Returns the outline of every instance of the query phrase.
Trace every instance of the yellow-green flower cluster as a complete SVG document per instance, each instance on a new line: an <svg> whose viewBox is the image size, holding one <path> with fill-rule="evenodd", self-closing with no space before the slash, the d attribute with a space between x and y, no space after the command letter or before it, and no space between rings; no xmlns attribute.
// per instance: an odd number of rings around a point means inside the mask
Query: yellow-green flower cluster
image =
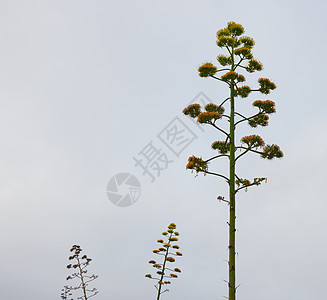
<svg viewBox="0 0 327 300"><path fill-rule="evenodd" d="M252 38L245 36L243 37L241 37L239 41L245 46L243 47L251 48L249 49L253 48L253 47L255 44L254 40Z"/></svg>
<svg viewBox="0 0 327 300"><path fill-rule="evenodd" d="M182 256L182 254L174 249L179 249L179 246L175 245L170 245L173 243L178 241L178 238L175 236L179 236L179 232L175 231L176 227L176 223L170 223L168 226L167 231L163 232L162 235L167 237L167 241L165 242L161 239L157 240L158 243L163 244L163 247L152 251L156 254L163 255L164 259L162 264L158 263L154 260L150 260L149 262L153 267L157 269L156 273L158 277L154 277L150 274L146 274L145 277L157 280L157 286L156 284L157 291L160 291L159 286L163 285L172 283L169 281L164 281L165 278L179 278L176 274L170 272L176 272L181 273L181 271L178 267L173 269L166 266L166 263L174 263L176 259L172 256ZM169 271L170 274L165 274Z"/></svg>
<svg viewBox="0 0 327 300"><path fill-rule="evenodd" d="M222 36L219 36L217 42L217 46L221 47L230 47L235 48L239 46L240 45L240 41L235 37L231 36L220 35Z"/></svg>
<svg viewBox="0 0 327 300"><path fill-rule="evenodd" d="M203 112L198 115L198 117L197 122L202 123L211 123L213 121L214 123L217 119L221 119L222 117L222 115L217 112Z"/></svg>
<svg viewBox="0 0 327 300"><path fill-rule="evenodd" d="M274 90L276 87L276 85L268 79L266 78L259 78L258 81L260 86L259 91L264 94L269 94L270 92L270 90Z"/></svg>
<svg viewBox="0 0 327 300"><path fill-rule="evenodd" d="M264 68L263 67L262 63L256 60L252 59L249 62L247 68L246 66L246 70L250 73L252 73L256 71L260 71Z"/></svg>
<svg viewBox="0 0 327 300"><path fill-rule="evenodd" d="M220 65L224 66L233 64L232 63L232 58L230 57L228 57L224 55L218 55L217 57L217 61L221 64Z"/></svg>
<svg viewBox="0 0 327 300"><path fill-rule="evenodd" d="M235 92L235 95L244 98L248 97L248 96L251 92L252 91L250 87L248 86L243 86L238 88L237 88Z"/></svg>
<svg viewBox="0 0 327 300"><path fill-rule="evenodd" d="M249 148L254 148L263 147L265 144L263 140L260 136L256 135L249 135L251 136L246 136L241 139L241 142L247 144Z"/></svg>
<svg viewBox="0 0 327 300"><path fill-rule="evenodd" d="M183 113L186 115L188 115L193 118L199 117L197 116L201 113L201 109L199 104L192 104L190 105L186 108L183 110Z"/></svg>
<svg viewBox="0 0 327 300"><path fill-rule="evenodd" d="M262 181L266 181L267 183L267 178L262 178L264 177L260 178L254 178L254 184L259 185L260 185Z"/></svg>
<svg viewBox="0 0 327 300"><path fill-rule="evenodd" d="M240 47L242 48L238 48L234 50L234 54L240 56L244 59L252 59L253 57L252 52L251 54L251 49L246 47Z"/></svg>
<svg viewBox="0 0 327 300"><path fill-rule="evenodd" d="M214 142L213 142L211 146L213 148L211 149L217 150L220 152L218 153L224 154L228 153L230 150L230 142L220 141L216 141Z"/></svg>
<svg viewBox="0 0 327 300"><path fill-rule="evenodd" d="M233 22L228 22L227 27L218 31L216 35L217 37L217 45L220 47L225 47L227 46L235 48L240 45L240 41L235 37L242 35L244 33L244 29L243 26L237 23Z"/></svg>
<svg viewBox="0 0 327 300"><path fill-rule="evenodd" d="M219 30L216 35L217 37L218 40L221 36L230 36L230 34L231 34L229 29L228 28L224 28L224 29Z"/></svg>
<svg viewBox="0 0 327 300"><path fill-rule="evenodd" d="M279 158L283 157L283 153L277 145L273 144L271 145L267 145L263 150L263 154L261 156L262 158L271 159L276 158L274 157Z"/></svg>
<svg viewBox="0 0 327 300"><path fill-rule="evenodd" d="M229 30L231 35L234 36L239 36L243 34L244 33L244 29L242 25L235 22L228 22L227 27Z"/></svg>
<svg viewBox="0 0 327 300"><path fill-rule="evenodd" d="M202 77L207 77L215 75L217 72L217 67L215 67L212 63L206 62L208 63L205 63L198 68L199 76Z"/></svg>
<svg viewBox="0 0 327 300"><path fill-rule="evenodd" d="M241 186L240 185L244 186L248 186L252 183L247 179L243 179L241 178L235 181L235 182L237 186Z"/></svg>
<svg viewBox="0 0 327 300"><path fill-rule="evenodd" d="M210 103L205 106L205 110L208 112L216 112L220 114L223 114L225 110L222 106L218 106L212 103Z"/></svg>
<svg viewBox="0 0 327 300"><path fill-rule="evenodd" d="M252 118L248 121L248 124L252 127L257 127L258 125L263 126L263 127L268 125L269 116L265 114L262 113Z"/></svg>
<svg viewBox="0 0 327 300"><path fill-rule="evenodd" d="M168 241L174 241L172 242L177 241L178 241L178 238L174 237L172 237L168 239L170 240Z"/></svg>
<svg viewBox="0 0 327 300"><path fill-rule="evenodd" d="M194 170L198 173L199 172L206 172L208 169L208 163L206 162L201 158L195 157L196 156L191 156L190 158L189 156L187 167L186 165L186 169L189 169Z"/></svg>
<svg viewBox="0 0 327 300"><path fill-rule="evenodd" d="M273 101L267 100L264 101L260 100L255 100L252 105L258 108L263 112L268 114L275 113L276 111L275 107L275 103Z"/></svg>
<svg viewBox="0 0 327 300"><path fill-rule="evenodd" d="M222 80L226 82L231 82L232 80L235 81L239 82L243 82L245 81L245 77L244 76L233 71L231 71L221 76L221 80Z"/></svg>

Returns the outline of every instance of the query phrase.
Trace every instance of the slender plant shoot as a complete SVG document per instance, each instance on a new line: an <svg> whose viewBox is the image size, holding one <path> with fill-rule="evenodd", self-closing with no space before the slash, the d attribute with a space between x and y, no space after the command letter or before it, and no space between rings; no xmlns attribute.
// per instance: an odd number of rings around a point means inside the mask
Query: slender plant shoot
<svg viewBox="0 0 327 300"><path fill-rule="evenodd" d="M98 294L96 287L92 289L88 288L89 283L95 280L98 276L93 274L92 276L87 275L86 267L91 263L92 259L87 257L87 255L80 256L82 250L79 245L73 245L70 251L73 252L73 255L69 257L69 260L74 260L74 262L67 265L67 269L74 269L74 273L67 277L66 280L72 280L77 278L79 282L78 286L72 287L74 286L65 286L62 291L61 298L64 299L74 300L69 298L71 297L73 291L81 290L83 295L76 298L82 300L87 300L94 296Z"/></svg>
<svg viewBox="0 0 327 300"><path fill-rule="evenodd" d="M150 260L149 262L157 270L154 278L151 274L146 274L145 277L158 281L155 287L157 291L157 300L159 300L161 295L161 294L170 290L166 289L162 290L162 286L172 284L168 279L174 279L178 278L178 275L174 273L181 273L181 270L178 268L174 268L170 265L176 261L174 257L183 255L179 251L179 246L173 243L177 242L179 234L176 230L175 232L176 226L173 222L168 227L167 231L163 232L162 235L165 236L165 241L162 239L157 240L158 243L163 245L159 249L153 250L153 254L154 253L163 257L162 263L158 263L154 260Z"/></svg>

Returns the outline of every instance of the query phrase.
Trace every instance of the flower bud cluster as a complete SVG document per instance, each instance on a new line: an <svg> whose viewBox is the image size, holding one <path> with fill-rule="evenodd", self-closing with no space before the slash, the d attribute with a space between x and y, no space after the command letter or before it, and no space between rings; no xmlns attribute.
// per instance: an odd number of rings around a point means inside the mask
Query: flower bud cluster
<svg viewBox="0 0 327 300"><path fill-rule="evenodd" d="M238 48L234 50L234 54L239 56L244 59L252 59L253 57L252 52L251 54L251 49L247 47L240 47L242 48Z"/></svg>
<svg viewBox="0 0 327 300"><path fill-rule="evenodd" d="M249 62L247 68L246 66L246 70L250 73L252 73L256 71L260 71L264 68L263 67L262 63L256 60L252 59Z"/></svg>
<svg viewBox="0 0 327 300"><path fill-rule="evenodd" d="M229 152L230 150L230 142L220 141L216 141L214 142L213 142L211 146L213 150L218 150L220 154L225 154Z"/></svg>
<svg viewBox="0 0 327 300"><path fill-rule="evenodd" d="M224 55L218 55L217 57L217 61L221 64L220 65L224 66L228 65L232 65L232 61L231 57L228 57Z"/></svg>
<svg viewBox="0 0 327 300"><path fill-rule="evenodd" d="M208 63L205 63L198 68L199 76L202 77L207 77L215 75L217 72L217 67L215 67L212 63L206 62Z"/></svg>
<svg viewBox="0 0 327 300"><path fill-rule="evenodd" d="M257 127L258 125L263 126L263 127L268 125L269 116L265 114L261 113L260 114L252 118L248 121L248 124L252 127Z"/></svg>
<svg viewBox="0 0 327 300"><path fill-rule="evenodd" d="M249 97L248 96L251 92L252 91L250 87L248 86L243 86L238 88L237 88L235 92L235 96L239 96L243 98Z"/></svg>
<svg viewBox="0 0 327 300"><path fill-rule="evenodd" d="M154 260L150 260L149 263L156 269L157 269L156 273L158 277L154 277L150 274L146 274L145 277L152 279L158 280L158 287L167 284L171 284L171 282L164 279L174 278L178 278L178 275L174 273L181 273L181 271L178 267L172 268L169 263L174 263L176 259L172 256L182 256L182 253L175 250L180 248L177 244L174 245L172 244L178 241L179 232L175 231L176 227L175 223L171 223L168 227L167 231L163 232L162 235L166 237L166 242L162 239L157 240L158 244L163 244L163 247L159 247L159 249L153 250L153 253L164 256L163 263L158 263ZM157 288L158 292L161 290Z"/></svg>
<svg viewBox="0 0 327 300"><path fill-rule="evenodd" d="M249 186L251 184L250 180L246 179L244 179L240 178L235 181L235 182L237 186Z"/></svg>
<svg viewBox="0 0 327 300"><path fill-rule="evenodd" d="M276 87L276 85L267 78L259 78L258 81L260 86L259 91L264 94L269 94L270 92L270 90L274 90Z"/></svg>
<svg viewBox="0 0 327 300"><path fill-rule="evenodd" d="M217 112L203 112L198 115L197 123L208 123L215 122L217 120L222 118L222 115Z"/></svg>
<svg viewBox="0 0 327 300"><path fill-rule="evenodd" d="M201 113L201 109L199 104L192 104L190 105L186 108L183 110L183 113L186 115L188 115L193 118L199 117L197 116Z"/></svg>
<svg viewBox="0 0 327 300"><path fill-rule="evenodd" d="M253 182L251 184L250 180L246 179L245 179L240 178L235 181L235 182L238 187L245 187L247 191L247 187L251 186L252 185L257 185L257 186L261 184L263 182L261 181L266 181L267 183L267 179L265 178L254 178Z"/></svg>
<svg viewBox="0 0 327 300"><path fill-rule="evenodd" d="M275 103L273 101L267 100L264 101L260 100L255 100L252 105L255 107L259 108L260 110L261 111L268 114L275 113L276 111L275 107Z"/></svg>
<svg viewBox="0 0 327 300"><path fill-rule="evenodd" d="M82 250L79 245L73 245L69 252L73 252L73 255L69 256L69 260L75 260L75 263L71 263L67 265L67 269L78 269L74 273L67 277L66 280L71 280L76 278L82 282L76 287L69 286L65 286L61 295L62 299L67 299L66 296L71 295L71 291L80 289L83 290L84 295L89 293L89 297L95 296L98 292L96 288L88 289L88 283L96 279L98 276L94 274L90 276L85 274L87 273L86 267L91 263L92 259L87 257L87 255L80 256Z"/></svg>
<svg viewBox="0 0 327 300"><path fill-rule="evenodd" d="M244 29L242 25L235 22L228 22L227 27L227 28L232 36L239 36L243 34L244 33Z"/></svg>
<svg viewBox="0 0 327 300"><path fill-rule="evenodd" d="M206 172L208 169L208 162L204 161L202 158L194 157L196 156L191 156L190 158L189 156L187 167L186 165L186 169L189 169L194 170L198 173L199 172Z"/></svg>
<svg viewBox="0 0 327 300"><path fill-rule="evenodd" d="M222 48L227 46L230 47L234 48L238 47L241 43L240 42L236 37L230 36L220 35L217 40L217 46L221 47Z"/></svg>
<svg viewBox="0 0 327 300"><path fill-rule="evenodd" d="M270 159L268 160L275 158L279 158L283 157L283 153L278 145L273 144L271 145L266 145L263 150L263 152L261 156L263 158Z"/></svg>
<svg viewBox="0 0 327 300"><path fill-rule="evenodd" d="M250 37L245 36L240 38L240 42L245 46L243 47L246 47L250 49L253 48L253 47L255 44L254 40Z"/></svg>
<svg viewBox="0 0 327 300"><path fill-rule="evenodd" d="M233 71L231 71L221 76L221 80L227 82L235 81L239 82L243 82L245 81L245 77L244 76Z"/></svg>
<svg viewBox="0 0 327 300"><path fill-rule="evenodd" d="M205 106L205 111L201 113L201 108L199 104L192 104L183 110L184 115L188 115L193 118L197 118L197 122L202 123L209 123L214 122L218 119L221 119L224 112L224 108L222 106L218 106L214 104L210 103Z"/></svg>
<svg viewBox="0 0 327 300"><path fill-rule="evenodd" d="M235 48L239 46L241 43L236 37L241 35L245 32L243 26L234 22L228 22L227 27L218 31L217 34L217 45L220 47L230 46Z"/></svg>
<svg viewBox="0 0 327 300"><path fill-rule="evenodd" d="M241 142L246 144L251 148L256 148L263 147L265 144L263 140L260 136L256 135L249 135L251 136L246 136L241 139Z"/></svg>
<svg viewBox="0 0 327 300"><path fill-rule="evenodd" d="M212 103L209 104L208 103L205 107L205 110L208 112L216 112L220 114L223 114L225 110L224 107L216 105Z"/></svg>

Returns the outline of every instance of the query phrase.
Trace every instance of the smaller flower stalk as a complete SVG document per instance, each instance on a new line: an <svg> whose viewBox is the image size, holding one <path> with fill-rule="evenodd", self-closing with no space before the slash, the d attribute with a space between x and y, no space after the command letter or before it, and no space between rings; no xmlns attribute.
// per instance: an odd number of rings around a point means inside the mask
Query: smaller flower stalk
<svg viewBox="0 0 327 300"><path fill-rule="evenodd" d="M66 300L74 300L71 298L72 294L68 286L65 286L61 291L61 299Z"/></svg>
<svg viewBox="0 0 327 300"><path fill-rule="evenodd" d="M92 289L88 288L88 284L96 279L98 276L93 274L92 276L86 275L87 273L86 267L89 265L92 260L85 255L81 256L82 250L79 245L73 245L70 251L73 252L73 255L69 257L69 260L75 260L74 262L67 265L67 269L76 269L73 274L67 277L66 280L72 280L78 278L80 283L76 287L70 286L64 286L64 290L62 288L61 299L68 300L74 300L70 297L72 296L72 291L82 290L83 295L78 297L77 299L82 300L87 300L94 296L98 294L96 287Z"/></svg>
<svg viewBox="0 0 327 300"><path fill-rule="evenodd" d="M181 271L178 267L172 268L171 264L175 263L175 257L182 256L182 253L176 250L179 250L179 246L173 243L178 241L179 232L175 231L176 227L175 223L171 223L168 227L167 231L163 232L162 235L165 236L166 240L160 239L156 241L162 245L157 249L153 250L153 253L163 256L163 260L162 263L158 263L154 260L150 260L149 262L153 267L157 269L155 277L150 274L146 274L145 277L156 280L158 282L155 286L157 293L157 300L159 300L161 295L165 292L169 291L167 288L163 290L163 286L171 284L171 282L167 279L175 279L179 276L175 273L181 273Z"/></svg>

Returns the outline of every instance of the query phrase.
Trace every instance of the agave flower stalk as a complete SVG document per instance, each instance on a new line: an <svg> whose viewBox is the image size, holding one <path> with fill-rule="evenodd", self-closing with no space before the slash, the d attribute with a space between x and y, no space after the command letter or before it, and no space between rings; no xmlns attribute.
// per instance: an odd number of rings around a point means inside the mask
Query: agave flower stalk
<svg viewBox="0 0 327 300"><path fill-rule="evenodd" d="M157 249L152 251L157 255L163 256L163 260L162 263L158 263L154 260L150 260L149 262L153 267L157 269L155 277L150 274L146 274L145 277L158 281L155 287L157 291L157 300L159 300L161 295L161 294L170 290L166 289L162 290L162 286L172 284L168 279L174 279L178 278L178 275L174 273L181 273L181 269L171 267L171 264L175 262L175 257L183 254L176 250L180 249L178 245L173 243L178 241L179 232L175 231L176 227L175 223L171 223L166 231L161 234L165 237L165 241L162 239L157 240L157 242L162 245Z"/></svg>
<svg viewBox="0 0 327 300"><path fill-rule="evenodd" d="M73 252L73 255L69 257L69 260L74 260L74 262L67 265L67 269L75 269L75 272L66 278L66 280L72 280L78 278L79 283L76 287L70 286L65 286L62 291L61 298L64 299L68 299L68 296L72 295L71 291L81 290L83 294L76 299L85 300L89 299L99 293L96 288L91 289L88 287L89 283L95 280L98 276L93 274L92 276L87 275L87 271L86 267L89 265L92 260L85 255L81 256L82 250L79 245L73 245L70 251Z"/></svg>
<svg viewBox="0 0 327 300"><path fill-rule="evenodd" d="M248 186L259 186L266 178L258 177L251 180L240 177L236 170L236 164L239 159L250 153L258 154L265 159L282 158L283 154L278 145L267 145L259 135L249 135L240 139L240 145L236 140L236 131L239 126L246 123L252 128L268 125L269 115L276 112L275 103L270 100L256 100L252 104L258 111L249 117L236 111L237 101L245 101L239 98L246 98L253 92L259 92L264 95L268 95L270 91L275 89L276 85L267 78L258 78L258 87L253 89L246 85L240 85L246 80L244 75L237 72L244 71L250 73L262 70L264 65L253 57L252 50L255 43L252 38L245 36L243 26L234 22L228 22L227 27L217 31L217 46L226 50L226 54L219 54L217 59L221 67L217 68L214 64L207 62L200 66L198 70L200 77L210 77L227 85L229 92L229 96L218 104L210 103L203 108L198 104L192 104L183 110L184 114L197 119L197 123L211 125L223 135L223 139L212 143L212 149L217 151L216 155L208 159L194 156L190 157L186 168L193 171L216 176L225 180L229 187L229 197L228 201L224 196L218 196L218 200L225 202L229 205L229 242L228 247L229 253L228 300L236 300L235 256L236 208L236 194L243 189L247 190ZM209 170L209 162L226 157L229 161L229 174L223 174ZM229 114L225 113L224 104L229 104ZM225 119L227 126L223 127ZM236 151L241 151L237 156ZM218 77L217 73L223 74Z"/></svg>

